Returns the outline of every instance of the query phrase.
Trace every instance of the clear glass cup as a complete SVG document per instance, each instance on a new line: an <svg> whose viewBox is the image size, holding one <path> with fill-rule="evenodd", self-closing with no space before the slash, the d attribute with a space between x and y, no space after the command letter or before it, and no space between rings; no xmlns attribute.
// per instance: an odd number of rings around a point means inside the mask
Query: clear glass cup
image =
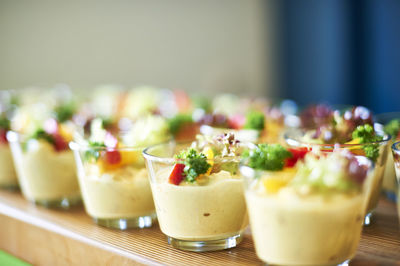
<svg viewBox="0 0 400 266"><path fill-rule="evenodd" d="M143 156L145 157L158 218L161 230L167 236L169 244L179 249L198 252L220 250L235 247L240 243L243 237L243 232L248 224L248 219L243 190L243 180L238 176L231 176L202 185L191 186L187 185L173 185L168 182L168 177L177 161L173 156L190 145L172 142L151 146L143 151ZM235 157L217 162L223 164L234 164L238 167L239 158ZM209 164L214 164L217 160L209 160Z"/></svg>
<svg viewBox="0 0 400 266"><path fill-rule="evenodd" d="M369 173L360 194L351 196L336 194L326 197L319 195L306 196L294 194L267 194L259 188L264 175L268 176L272 173L257 170L245 165L240 165L240 171L244 179L245 196L248 210L253 239L257 255L260 259L269 265L347 265L348 261L354 257L360 240L369 191L373 175ZM360 157L359 162L371 164L365 157ZM283 176L288 174L282 171ZM278 176L279 172L273 174Z"/></svg>
<svg viewBox="0 0 400 266"><path fill-rule="evenodd" d="M0 142L0 188L10 190L17 190L18 188L18 181L13 161L10 147L8 143L1 143L1 139Z"/></svg>
<svg viewBox="0 0 400 266"><path fill-rule="evenodd" d="M397 185L393 159L392 152L388 151L388 155L382 185L382 189L388 199L397 202ZM389 113L385 113L379 114L375 116L376 121L382 126L382 131L385 125L394 119L400 119L400 112L391 112ZM400 139L396 139L396 136L392 136L392 138L389 143L389 147L395 142Z"/></svg>
<svg viewBox="0 0 400 266"><path fill-rule="evenodd" d="M74 152L80 186L86 212L91 216L95 223L106 227L123 230L131 228L144 228L151 227L156 220L156 217L154 204L144 160L141 154L143 148L135 147L112 148L100 147L93 148L83 144L79 144L75 142L71 142L70 147ZM118 153L120 157L120 163L110 164L105 161L109 153ZM86 157L88 152L93 152L98 153L100 157L97 161L89 160Z"/></svg>
<svg viewBox="0 0 400 266"><path fill-rule="evenodd" d="M400 140L399 142L395 142L391 147L393 156L394 166L397 179L396 186L397 184L397 193L400 193L400 186L398 185L400 181ZM400 202L398 201L397 200L397 205L399 218L400 220ZM397 194L398 197L400 194Z"/></svg>
<svg viewBox="0 0 400 266"><path fill-rule="evenodd" d="M382 182L386 165L387 158L388 152L388 144L392 136L384 135L382 132L383 140L378 142L373 143L361 144L324 144L308 143L303 141L302 139L305 133L305 131L298 129L292 129L284 133L284 137L287 145L290 147L307 147L311 149L315 148L323 152L330 152L334 150L349 150L356 154L359 150L361 155L363 150L366 146L373 144L378 145L379 149L379 156L377 160L371 167L373 171L372 188L368 197L368 202L366 215L364 221L364 225L370 225L373 213L378 203L381 194Z"/></svg>
<svg viewBox="0 0 400 266"><path fill-rule="evenodd" d="M72 151L68 150L60 151L55 151L51 144L41 140L33 140L29 141L29 147L23 148L24 137L15 132L9 131L7 136L11 149L15 167L22 192L26 199L38 205L53 208L67 209L81 203L81 199L79 186L76 174L76 170Z"/></svg>

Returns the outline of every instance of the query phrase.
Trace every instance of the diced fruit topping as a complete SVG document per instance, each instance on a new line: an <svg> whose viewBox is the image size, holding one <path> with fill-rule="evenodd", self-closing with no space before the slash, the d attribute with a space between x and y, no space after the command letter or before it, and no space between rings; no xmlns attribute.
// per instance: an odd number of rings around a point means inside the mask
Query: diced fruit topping
<svg viewBox="0 0 400 266"><path fill-rule="evenodd" d="M185 178L184 173L185 164L182 164L178 163L177 165L176 163L169 177L169 183L176 185L179 185L184 178Z"/></svg>
<svg viewBox="0 0 400 266"><path fill-rule="evenodd" d="M278 176L274 177L270 177L263 180L263 183L265 188L268 193L277 193L280 189L284 187L288 184L289 180L287 180L283 179Z"/></svg>
<svg viewBox="0 0 400 266"><path fill-rule="evenodd" d="M107 150L105 154L105 161L109 164L114 164L112 165L119 164L121 161L121 155L119 151L115 150Z"/></svg>
<svg viewBox="0 0 400 266"><path fill-rule="evenodd" d="M279 144L258 144L256 148L249 150L244 151L242 155L242 159L249 167L260 170L275 171L282 170L285 165L285 159L293 157L292 153Z"/></svg>
<svg viewBox="0 0 400 266"><path fill-rule="evenodd" d="M7 131L4 129L0 129L0 143L6 143L8 142L6 137Z"/></svg>
<svg viewBox="0 0 400 266"><path fill-rule="evenodd" d="M229 118L228 123L229 124L229 128L235 129L237 130L243 128L246 122L246 117L240 114L238 114Z"/></svg>
<svg viewBox="0 0 400 266"><path fill-rule="evenodd" d="M303 160L305 156L308 152L309 150L306 148L290 148L289 151L292 155L292 157L287 158L285 162L285 167L294 167L296 164L298 160Z"/></svg>
<svg viewBox="0 0 400 266"><path fill-rule="evenodd" d="M368 164L361 164L355 156L348 152L339 151L335 151L324 156L316 156L311 153L305 157L305 163L300 166L295 177L288 185L296 189L300 194L319 193L325 194L334 192L339 193L351 193L360 191L363 183L367 176L367 172L369 168Z"/></svg>

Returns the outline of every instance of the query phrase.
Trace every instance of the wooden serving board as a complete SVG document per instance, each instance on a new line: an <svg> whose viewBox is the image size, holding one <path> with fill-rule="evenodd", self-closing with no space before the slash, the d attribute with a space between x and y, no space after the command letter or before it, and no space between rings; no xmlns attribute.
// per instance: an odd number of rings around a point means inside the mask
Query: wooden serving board
<svg viewBox="0 0 400 266"><path fill-rule="evenodd" d="M82 206L69 211L52 210L35 206L26 201L19 193L0 191L0 248L22 259L35 265L140 265L144 264L159 265L263 265L255 253L250 232L247 231L244 240L238 247L228 250L202 253L186 252L175 249L168 245L165 237L156 225L149 229L136 229L124 231L120 231L109 229L95 225L85 212ZM356 256L349 265L400 265L400 235L398 218L395 204L382 199L377 209L374 223L364 229L362 239Z"/></svg>

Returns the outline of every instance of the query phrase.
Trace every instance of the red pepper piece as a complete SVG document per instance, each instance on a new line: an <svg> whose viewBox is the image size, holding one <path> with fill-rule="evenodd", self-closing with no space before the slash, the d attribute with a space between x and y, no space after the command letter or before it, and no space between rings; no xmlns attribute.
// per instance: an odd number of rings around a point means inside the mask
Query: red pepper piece
<svg viewBox="0 0 400 266"><path fill-rule="evenodd" d="M230 128L238 130L239 129L243 128L244 125L246 121L246 117L240 114L238 114L233 116L228 119L228 124Z"/></svg>
<svg viewBox="0 0 400 266"><path fill-rule="evenodd" d="M53 134L52 136L54 140L54 147L56 151L62 151L68 149L68 144L60 134L56 133L57 134Z"/></svg>
<svg viewBox="0 0 400 266"><path fill-rule="evenodd" d="M8 143L6 136L7 132L8 131L4 129L0 129L0 143Z"/></svg>
<svg viewBox="0 0 400 266"><path fill-rule="evenodd" d="M105 158L107 163L110 164L117 164L121 162L121 155L119 151L115 150L107 150L106 153Z"/></svg>
<svg viewBox="0 0 400 266"><path fill-rule="evenodd" d="M294 167L298 160L300 160L304 159L305 155L307 154L309 150L306 148L289 148L291 149L287 149L292 153L292 157L291 158L287 158L285 164L286 167Z"/></svg>
<svg viewBox="0 0 400 266"><path fill-rule="evenodd" d="M176 164L175 165L169 177L169 183L177 185L179 185L182 180L184 179L184 174L183 176L185 165L183 164L178 164L180 163Z"/></svg>

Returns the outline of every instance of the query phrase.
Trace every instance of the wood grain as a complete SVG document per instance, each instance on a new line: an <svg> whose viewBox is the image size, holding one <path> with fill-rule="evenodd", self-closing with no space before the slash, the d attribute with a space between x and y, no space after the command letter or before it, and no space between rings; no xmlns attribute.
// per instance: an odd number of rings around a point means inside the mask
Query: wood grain
<svg viewBox="0 0 400 266"><path fill-rule="evenodd" d="M250 232L247 231L243 241L237 248L223 251L200 253L186 252L175 249L167 244L166 237L162 234L157 225L149 229L118 231L96 226L81 207L68 211L51 210L35 206L25 201L19 193L0 191L0 249L3 249L20 258L36 265L129 265L133 264L172 265L259 265L263 264L257 257L254 250ZM399 225L395 205L385 200L381 200L375 215L375 222L370 226L365 228L359 248L355 258L351 261L350 265L400 265L400 236Z"/></svg>

